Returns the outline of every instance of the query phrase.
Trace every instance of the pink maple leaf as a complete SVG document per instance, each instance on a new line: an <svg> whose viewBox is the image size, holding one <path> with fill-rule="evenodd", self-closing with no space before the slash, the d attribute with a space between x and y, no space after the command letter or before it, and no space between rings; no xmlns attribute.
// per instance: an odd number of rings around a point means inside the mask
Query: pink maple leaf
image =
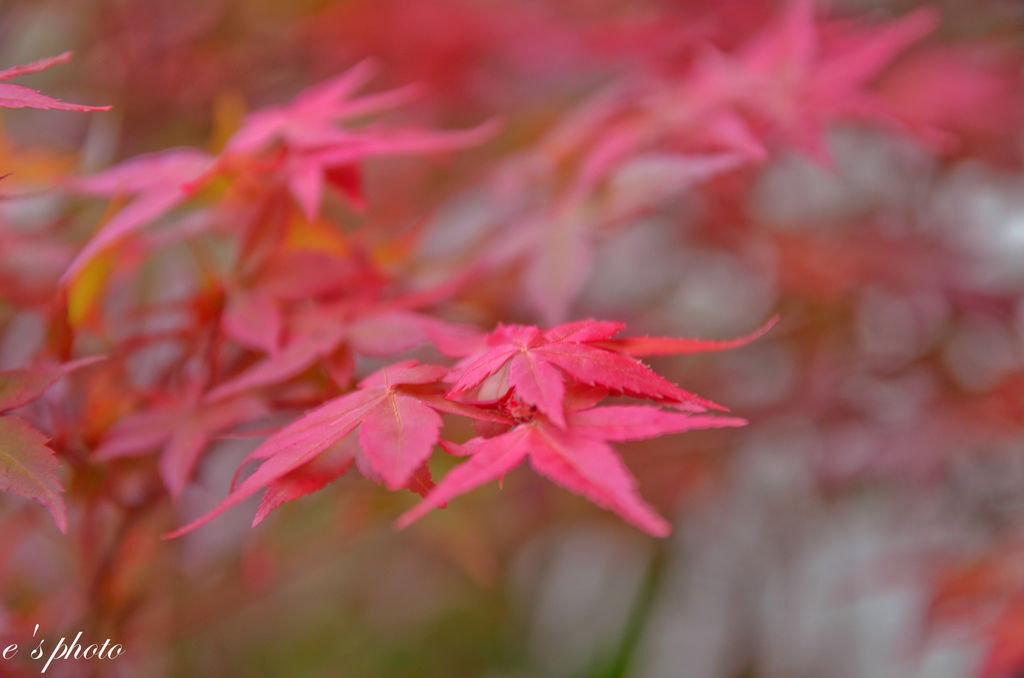
<svg viewBox="0 0 1024 678"><path fill-rule="evenodd" d="M336 260L303 251L276 255L261 268L260 276L246 290L235 284L228 285L228 298L221 322L225 334L242 345L268 354L215 388L210 397L216 398L281 382L297 375L321 361L340 385L347 386L353 354L374 357L392 357L430 341L445 355L455 355L451 351L480 340L483 334L470 327L449 323L411 310L447 299L463 280L461 276L426 289L380 298L376 292L355 296L344 294L354 288L371 290L382 285L382 280L374 271L358 266L339 265ZM309 298L325 297L333 300L309 306ZM341 301L332 301L339 296L348 296Z"/></svg>
<svg viewBox="0 0 1024 678"><path fill-rule="evenodd" d="M460 446L442 443L451 453L468 457L467 461L450 471L422 502L402 515L396 523L402 529L433 509L460 495L503 476L528 458L535 470L566 489L618 514L625 520L654 536L663 537L670 532L670 525L641 499L637 491L635 480L607 442L638 440L696 429L743 426L746 422L742 419L664 411L652 406L609 406L570 411L565 414L564 425L557 426L543 416L519 425L507 432L491 438L477 437Z"/></svg>
<svg viewBox="0 0 1024 678"><path fill-rule="evenodd" d="M189 197L184 187L197 179L212 165L213 159L207 154L196 149L180 148L139 156L95 175L69 179L66 183L67 189L75 193L113 198L134 198L96 232L67 268L61 280L65 285L97 254L169 212Z"/></svg>
<svg viewBox="0 0 1024 678"><path fill-rule="evenodd" d="M84 112L109 110L111 106L91 106L68 103L42 94L27 87L9 84L0 84L0 108L8 108L12 109L27 108ZM69 51L53 57L43 59L27 64L16 66L0 71L0 81L5 81L23 75L31 74L45 70L55 65L68 62L73 54Z"/></svg>
<svg viewBox="0 0 1024 678"><path fill-rule="evenodd" d="M318 491L343 475L352 467L358 454L355 441L350 436L339 442L309 462L270 482L267 486L253 520L252 527L258 526L272 511L283 503L290 502Z"/></svg>
<svg viewBox="0 0 1024 678"><path fill-rule="evenodd" d="M608 231L634 223L638 216L716 176L744 165L752 154L742 147L724 152L693 152L684 144L687 127L662 111L636 105L646 101L636 84L624 83L602 90L571 111L539 143L538 148L506 163L496 174L491 189L511 222L481 257L492 266L523 262L522 284L528 299L549 325L562 321L591 276L596 247ZM702 124L699 135L705 143L710 132Z"/></svg>
<svg viewBox="0 0 1024 678"><path fill-rule="evenodd" d="M337 127L338 122L386 110L407 101L413 87L357 98L350 97L373 73L369 64L361 64L348 72L300 94L290 104L266 108L249 115L216 160L199 149L183 148L140 156L94 176L74 179L65 183L69 191L90 195L136 198L95 233L64 274L61 283L68 283L96 254L169 212L218 174L242 170L272 175L272 182L283 183L309 220L318 214L325 183L337 188L357 207L362 204L358 162L369 157L452 151L481 143L496 132L494 120L468 130L445 132L412 128L377 126L348 130ZM273 149L269 161L261 155Z"/></svg>
<svg viewBox="0 0 1024 678"><path fill-rule="evenodd" d="M334 140L319 148L294 150L285 158L283 171L290 191L307 219L313 219L319 214L325 182L341 191L353 207L361 210L366 203L361 191L361 175L357 162L371 157L448 152L477 145L493 136L498 123L491 121L470 129L450 132L391 127L363 128L345 140Z"/></svg>
<svg viewBox="0 0 1024 678"><path fill-rule="evenodd" d="M261 401L247 395L216 401L202 398L198 381L183 394L179 394L164 404L125 417L114 426L93 453L94 459L101 460L139 456L157 449L161 450L159 469L162 478L172 497L180 497L202 454L215 435L265 414L267 410Z"/></svg>
<svg viewBox="0 0 1024 678"><path fill-rule="evenodd" d="M75 370L98 361L100 357L92 357L60 365L0 371L0 488L37 501L47 507L61 533L67 531L67 512L62 494L63 489L55 471L59 464L52 449L47 446L48 436L35 428L24 419L6 414L11 410L22 407L41 397L46 390L60 379Z"/></svg>
<svg viewBox="0 0 1024 678"><path fill-rule="evenodd" d="M474 335L466 328L413 312L389 309L385 303L375 310L367 310L348 318L345 309L326 304L298 314L290 321L288 335L281 345L267 356L213 389L208 396L215 400L246 391L278 383L297 375L321 361L343 353L350 357L351 353L373 357L388 357L398 355L428 341L435 342L443 351L450 346L458 346L471 342ZM273 304L262 303L248 309L250 316L262 318L262 330L250 325L244 332L237 328L238 321L231 319L227 327L233 336L241 338L248 344L270 342L269 334L280 320Z"/></svg>
<svg viewBox="0 0 1024 678"><path fill-rule="evenodd" d="M598 346L622 330L624 324L586 320L555 327L545 332L535 327L515 325L501 326L488 336L486 348L461 360L452 371L450 397L460 397L482 402L494 402L506 397L513 389L517 398L527 405L535 407L559 427L566 425L563 407L567 381L601 387L620 394L670 402L696 410L724 408L692 394L665 380L636 359Z"/></svg>
<svg viewBox="0 0 1024 678"><path fill-rule="evenodd" d="M389 110L408 102L417 96L417 87L411 86L363 97L352 96L374 76L375 66L371 61L363 61L344 73L307 89L285 105L266 107L247 116L242 126L227 142L226 152L249 153L263 149L272 142L279 141L294 147L316 147L336 141L345 141L351 136L335 126L339 121Z"/></svg>
<svg viewBox="0 0 1024 678"><path fill-rule="evenodd" d="M528 243L527 260L523 283L527 296L546 322L555 323L565 318L572 303L584 289L593 268L594 253L603 229L629 220L663 201L717 175L741 165L744 159L737 153L695 154L662 154L646 153L628 144L603 151L602 144L615 145L616 138L600 139L585 159L578 175L554 210L547 216L536 217L521 226L535 229ZM603 195L597 191L598 185L608 185Z"/></svg>
<svg viewBox="0 0 1024 678"><path fill-rule="evenodd" d="M244 480L211 512L166 536L171 539L196 528L260 491L274 487L273 493L288 497L301 496L305 489L317 484L300 475L296 485L283 487L274 483L316 459L355 431L359 449L355 459L373 479L379 478L387 488L394 490L423 482L416 475L437 443L441 422L438 410L493 421L508 421L504 417L475 408L446 400L438 386L447 373L446 368L405 361L379 370L361 381L357 390L329 401L271 436L250 455L250 459L264 460L255 472ZM348 468L339 463L331 467L339 474ZM277 506L276 498L268 501Z"/></svg>
<svg viewBox="0 0 1024 678"><path fill-rule="evenodd" d="M251 526L256 527L278 506L318 491L345 474L355 463L364 476L379 483L381 478L364 460L359 451L359 445L356 436L349 435L312 461L294 470L269 484L262 497ZM428 466L424 461L413 473L405 488L424 497L433 489L434 485Z"/></svg>
<svg viewBox="0 0 1024 678"><path fill-rule="evenodd" d="M280 347L283 321L279 303L269 294L261 290L241 291L232 294L222 315L221 322L225 334L246 347L262 351L271 355L276 355Z"/></svg>
<svg viewBox="0 0 1024 678"><path fill-rule="evenodd" d="M218 400L244 392L284 381L299 374L333 353L345 338L346 326L343 320L328 313L326 308L321 307L299 315L289 323L289 334L281 343L279 347L275 344L269 355L215 387L209 394L210 400ZM281 323L276 307L266 303L260 308L253 308L249 311L266 313L264 320L268 325L259 330L252 328L242 335L234 330L234 321L229 318L225 329L236 339L241 339L243 344L268 341L267 335L272 329L272 325ZM264 335L261 340L257 333Z"/></svg>
<svg viewBox="0 0 1024 678"><path fill-rule="evenodd" d="M943 45L915 51L884 76L879 94L896 116L939 152L962 151L965 142L978 138L996 141L1000 148L1008 130L1017 129L1024 109L1015 62L985 45Z"/></svg>
<svg viewBox="0 0 1024 678"><path fill-rule="evenodd" d="M102 357L95 356L57 365L22 368L0 371L0 413L26 405L42 396L45 391L63 377L81 368L102 360Z"/></svg>
<svg viewBox="0 0 1024 678"><path fill-rule="evenodd" d="M821 134L829 121L839 118L868 118L888 123L895 122L868 87L897 54L932 31L937 23L934 11L921 9L881 27L870 29L859 29L848 40L825 36L815 17L815 2L811 0L791 0L778 19L733 54L709 50L695 73L691 96L715 107L724 103L707 120L720 125L723 115L737 123L728 107L737 106L754 120L766 122L785 138L812 155L828 162Z"/></svg>
<svg viewBox="0 0 1024 678"><path fill-rule="evenodd" d="M228 140L222 160L222 167L228 167L280 144L286 149L277 168L292 195L308 219L314 219L319 211L325 183L338 188L354 207L359 208L364 204L358 162L370 157L452 151L481 143L494 134L498 123L491 121L469 130L447 132L388 126L364 126L346 130L337 124L396 108L418 95L418 86L409 86L371 95L355 96L355 92L369 81L375 70L372 62L364 61L339 76L303 91L288 104L266 108L248 115L239 130Z"/></svg>
<svg viewBox="0 0 1024 678"><path fill-rule="evenodd" d="M13 492L27 498L35 500L47 507L60 532L66 532L68 523L66 506L62 495L63 488L56 473L59 463L52 449L47 444L50 437L35 428L24 419L14 416L1 416L0 421L0 489Z"/></svg>

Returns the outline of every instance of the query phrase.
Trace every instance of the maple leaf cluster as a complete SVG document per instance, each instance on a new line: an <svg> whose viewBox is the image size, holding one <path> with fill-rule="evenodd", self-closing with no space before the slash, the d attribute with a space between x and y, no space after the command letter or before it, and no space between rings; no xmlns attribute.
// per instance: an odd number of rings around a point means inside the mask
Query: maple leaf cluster
<svg viewBox="0 0 1024 678"><path fill-rule="evenodd" d="M580 102L527 152L500 163L483 189L495 198L498 229L460 253L446 278L426 283L414 250L423 233L397 236L371 222L350 236L323 214L325 191L334 192L350 214L365 215L370 207L363 186L364 164L378 157L447 153L477 146L494 137L501 123L492 120L469 130L441 131L372 121L418 97L416 85L359 96L377 68L369 60L297 95L291 102L248 113L215 152L185 147L143 155L93 175L67 178L61 188L70 194L110 198L114 209L63 270L59 283L71 334L101 329L112 339L110 368L126 378L130 354L170 338L178 351L155 378L136 378L134 401L145 408L121 417L99 436L93 459L106 461L160 452L159 473L171 497L179 498L215 438L281 409L290 400L323 402L264 442L250 457L263 462L204 521L262 489L266 492L258 521L275 505L321 487L356 462L363 474L391 489L411 487L425 495L424 503L401 518L402 524L528 459L540 473L655 535L667 534L667 524L639 499L631 477L606 443L743 423L737 418L708 416L705 410L722 408L671 385L633 357L735 347L747 342L704 343L665 339L612 339L622 324L589 321L550 328L501 325L490 335L426 312L511 265L521 271L525 297L550 325L563 319L587 281L599 239L720 175L749 171L765 161L776 147L788 143L829 165L822 131L836 121L854 119L899 126L902 118L871 85L894 57L934 28L935 15L923 9L879 28L824 22L810 0L796 0L733 46L718 48L687 35L695 51L677 67L627 76ZM103 298L180 244L192 249L199 270L182 299L142 304L131 313L144 321L163 314L170 329L156 334L115 325ZM397 357L425 343L460 361L453 367L397 363L361 380L355 391L325 401L303 378L322 368L335 388L348 389L360 360ZM490 434L460 444L440 439L441 412L485 422ZM83 111L106 109L71 105L8 84L8 107L27 106ZM426 463L437 445L467 460L434 487ZM3 71L3 78L39 71L70 58L68 54ZM63 515L47 450L45 504ZM661 408L649 405L595 406L608 395L654 400ZM397 266L381 258L382 247L403 252ZM917 119L904 130L926 129Z"/></svg>
<svg viewBox="0 0 1024 678"><path fill-rule="evenodd" d="M608 509L655 536L667 536L670 526L638 496L634 480L607 442L638 440L697 429L742 426L744 419L706 415L709 408L723 409L666 381L630 355L632 345L611 339L623 325L583 320L544 331L528 326L501 327L493 333L452 347L443 339L440 347L463 357L452 369L406 361L381 369L362 380L354 392L330 400L267 439L249 457L263 461L256 471L239 484L217 508L172 535L184 534L260 491L265 490L254 524L261 522L274 507L318 489L357 464L362 474L392 490L408 488L424 495L424 502L398 519L402 527L458 495L503 476L528 458L538 473ZM460 445L440 439L441 413L460 415L488 425L491 435L476 437ZM425 465L438 443L449 453L469 459L446 475L436 487ZM674 407L674 412L654 406L595 406L611 394L646 399ZM678 350L715 350L722 347L712 342L683 342ZM672 344L673 340L647 339L651 343Z"/></svg>
<svg viewBox="0 0 1024 678"><path fill-rule="evenodd" d="M375 156L450 151L479 143L494 134L493 122L462 133L377 125L342 128L337 123L381 112L407 101L414 92L410 87L359 97L353 96L373 72L365 61L342 75L304 92L287 105L268 108L248 115L217 156L185 148L148 155L92 176L67 180L66 191L130 201L100 227L65 269L61 279L73 300L92 282L90 267L142 228L163 217L218 180L229 184L220 203L195 208L183 238L231 227L242 244L226 279L211 283L217 296L217 335L244 349L243 367L212 384L213 373L226 371L216 345L206 336L202 364L181 364L190 376L171 394L156 393L147 409L122 417L105 435L92 456L101 462L160 451L159 473L171 496L179 498L214 437L268 413L274 406L261 396L268 387L280 387L321 362L340 388L350 384L356 356L390 357L429 341L444 355L463 358L453 368L403 361L363 378L353 392L331 399L267 439L249 457L263 462L215 510L171 535L181 535L262 490L265 494L254 525L280 504L319 489L357 463L363 475L393 490L410 488L424 495L424 503L398 520L404 526L424 512L507 472L528 457L537 471L656 536L668 535L669 524L638 496L634 480L607 442L645 439L690 430L744 425L739 418L707 416L707 409L724 409L671 384L630 355L637 352L674 353L732 348L758 336L722 343L662 338L613 339L623 324L583 320L544 331L532 326L501 326L490 335L411 310L449 297L463 281L443 282L438 290L381 298L396 286L369 263L361 261L319 215L325 185L338 190L353 210L364 210L360 163ZM48 505L62 531L68 523L45 437L12 418L11 489ZM459 445L440 439L441 412L490 424L490 433ZM435 487L427 463L439 443L449 453L470 458ZM647 406L594 407L608 395L647 399L676 410ZM11 390L30 391L37 376L10 374ZM96 307L77 310L67 308L73 323L99 311ZM84 363L80 361L44 373L51 381ZM53 60L21 68L26 73L49 65ZM192 322L192 328L205 335L208 328Z"/></svg>

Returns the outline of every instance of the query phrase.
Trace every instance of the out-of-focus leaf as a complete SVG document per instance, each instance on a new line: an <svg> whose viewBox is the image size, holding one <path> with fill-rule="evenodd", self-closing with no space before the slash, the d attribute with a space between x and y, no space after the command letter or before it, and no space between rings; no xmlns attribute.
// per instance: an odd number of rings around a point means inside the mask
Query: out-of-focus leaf
<svg viewBox="0 0 1024 678"><path fill-rule="evenodd" d="M48 437L19 417L3 416L0 420L0 488L37 501L47 507L61 532L66 532L68 524L66 506L62 495L63 489L55 471L59 464L52 449L47 446Z"/></svg>

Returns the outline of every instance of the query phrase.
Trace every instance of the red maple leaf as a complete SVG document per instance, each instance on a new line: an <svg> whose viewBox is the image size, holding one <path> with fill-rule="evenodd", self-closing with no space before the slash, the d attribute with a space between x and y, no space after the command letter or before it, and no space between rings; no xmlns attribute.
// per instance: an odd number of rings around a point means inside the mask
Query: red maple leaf
<svg viewBox="0 0 1024 678"><path fill-rule="evenodd" d="M253 528L258 525L276 508L282 504L316 492L343 475L356 463L362 476L381 483L381 477L369 465L361 454L357 436L349 435L310 462L292 471L268 485L263 495L252 524ZM434 485L428 466L425 461L412 474L405 488L424 497L433 489Z"/></svg>
<svg viewBox="0 0 1024 678"><path fill-rule="evenodd" d="M101 359L94 357L54 366L16 369L0 372L0 488L37 501L47 507L61 532L67 531L67 512L62 494L63 489L55 471L59 464L52 449L47 446L49 437L21 418L9 415L9 411L26 405L39 398L52 385L71 372Z"/></svg>
<svg viewBox="0 0 1024 678"><path fill-rule="evenodd" d="M664 411L652 406L611 406L568 411L562 425L556 425L545 417L537 417L502 434L491 438L477 437L460 446L441 443L448 451L470 459L447 474L421 503L401 516L397 523L400 528L407 526L434 508L483 484L500 478L528 458L536 471L572 492L618 514L625 520L654 536L663 537L670 532L670 525L640 498L634 479L607 442L638 440L691 430L746 425L743 419Z"/></svg>
<svg viewBox="0 0 1024 678"><path fill-rule="evenodd" d="M201 397L200 385L197 381L183 394L175 394L162 404L127 416L114 426L94 452L94 459L105 460L142 455L156 449L161 450L159 468L161 476L172 497L180 497L201 456L215 435L266 413L266 407L257 399L247 395L216 401Z"/></svg>
<svg viewBox="0 0 1024 678"><path fill-rule="evenodd" d="M721 124L723 117L738 123L734 110L742 112L748 119L767 124L783 137L814 156L828 161L821 134L828 122L841 118L869 119L886 123L894 122L869 86L897 54L932 31L938 22L933 11L923 8L878 28L845 27L847 33L836 38L826 33L815 18L815 2L811 0L792 0L776 21L730 55L709 49L697 68L688 96L709 113L705 121L712 125Z"/></svg>
<svg viewBox="0 0 1024 678"><path fill-rule="evenodd" d="M407 101L416 89L412 87L356 98L350 96L372 76L372 65L366 61L338 77L304 91L289 104L265 108L248 116L216 160L199 149L183 148L140 156L96 175L68 181L66 187L73 192L114 197L130 195L136 198L98 231L70 265L61 280L66 283L99 252L169 212L218 175L254 173L271 185L284 184L309 220L317 217L325 181L339 189L356 206L362 205L358 162L370 157L451 151L478 144L493 136L498 124L492 120L473 129L447 132L392 126L365 126L350 130L338 127L337 123L387 110Z"/></svg>
<svg viewBox="0 0 1024 678"><path fill-rule="evenodd" d="M76 256L63 275L61 282L66 283L73 279L97 254L169 212L188 198L185 186L202 175L213 163L212 157L197 149L180 148L139 156L91 176L70 179L64 183L69 192L117 199L134 198L98 230Z"/></svg>
<svg viewBox="0 0 1024 678"><path fill-rule="evenodd" d="M225 169L251 166L250 159L275 148L284 148L270 170L279 175L308 220L314 219L319 213L325 182L341 191L354 207L361 208L365 202L361 192L361 180L358 163L366 158L382 156L445 152L476 145L490 138L497 129L496 121L487 122L473 129L449 132L381 125L364 125L348 129L339 127L339 123L352 121L396 108L417 96L418 86L409 86L365 96L353 96L373 75L375 69L371 61L364 61L343 74L304 91L287 104L263 109L248 116L239 130L228 141L218 167Z"/></svg>
<svg viewBox="0 0 1024 678"><path fill-rule="evenodd" d="M361 381L357 390L329 401L270 437L253 452L249 459L264 460L255 472L244 480L211 512L166 536L173 538L199 527L259 491L274 487L272 491L293 498L310 486L309 475L300 475L301 480L288 489L274 483L316 459L355 431L359 449L356 459L374 479L378 478L392 491L418 483L417 474L437 443L441 422L438 410L493 421L508 421L504 417L475 408L446 400L437 386L449 371L445 368L405 361L380 370ZM344 463L333 467L338 474L345 471Z"/></svg>
<svg viewBox="0 0 1024 678"><path fill-rule="evenodd" d="M350 370L352 353L373 357L389 357L398 355L430 340L444 348L460 338L468 337L466 328L413 312L390 309L385 302L377 308L354 313L343 305L323 305L297 314L288 321L288 336L281 346L237 375L219 385L210 392L209 397L214 400L285 381L323 360L332 369L345 365L345 371ZM275 326L281 320L275 319L277 312L271 303L247 309L251 318L263 325L247 325L249 335L259 332L263 339L255 337L243 343L255 342L268 343ZM343 383L348 380L339 376L336 381ZM232 336L243 336L233 329Z"/></svg>
<svg viewBox="0 0 1024 678"><path fill-rule="evenodd" d="M601 387L620 394L669 402L695 410L724 408L692 394L665 380L636 359L599 346L624 328L620 323L587 320L559 326L545 332L535 327L515 325L501 326L486 338L486 348L461 360L452 371L450 379L453 384L448 396L483 402L493 402L503 399L514 389L516 397L527 405L535 407L557 426L565 427L563 404L567 381Z"/></svg>

